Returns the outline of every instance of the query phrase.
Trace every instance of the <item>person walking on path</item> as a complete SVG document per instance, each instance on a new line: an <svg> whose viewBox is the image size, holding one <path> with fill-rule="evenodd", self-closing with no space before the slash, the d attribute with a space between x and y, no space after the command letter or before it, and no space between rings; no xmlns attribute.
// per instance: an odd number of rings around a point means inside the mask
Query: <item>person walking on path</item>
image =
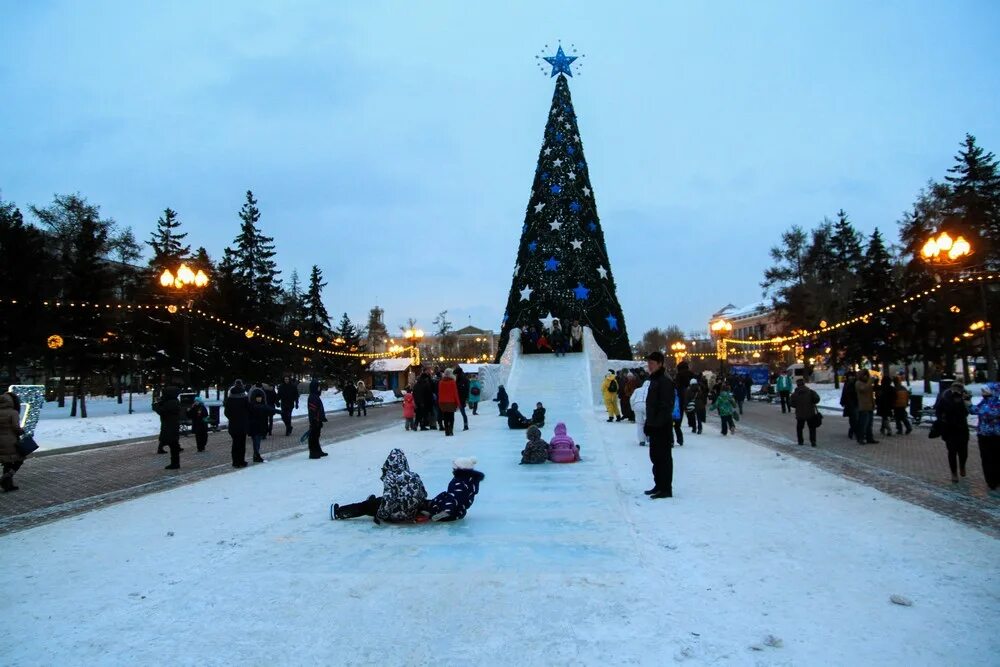
<svg viewBox="0 0 1000 667"><path fill-rule="evenodd" d="M474 416L478 414L478 406L481 399L482 389L482 385L478 379L479 378L473 378L469 384L469 389L468 404L471 409L471 411Z"/></svg>
<svg viewBox="0 0 1000 667"><path fill-rule="evenodd" d="M968 456L968 448L969 432L967 418L969 412L971 396L965 391L964 383L956 380L950 388L941 395L935 407L936 416L940 423L941 435L947 448L949 467L951 471L951 481L955 483L959 482L959 476L966 477L966 464Z"/></svg>
<svg viewBox="0 0 1000 667"><path fill-rule="evenodd" d="M724 437L730 432L734 433L736 432L733 414L737 409L736 401L733 397L728 384L724 383L721 388L712 406L713 410L717 411L720 417L721 425L721 432Z"/></svg>
<svg viewBox="0 0 1000 667"><path fill-rule="evenodd" d="M245 459L246 449L246 440L249 428L249 402L242 380L237 379L233 386L229 391L224 404L224 413L228 421L227 430L232 440L231 454L232 458L232 466L236 468L243 468L248 465Z"/></svg>
<svg viewBox="0 0 1000 667"><path fill-rule="evenodd" d="M893 412L896 399L896 392L891 380L888 376L884 376L879 384L876 395L876 414L880 419L880 434L887 437L892 435L892 426Z"/></svg>
<svg viewBox="0 0 1000 667"><path fill-rule="evenodd" d="M632 411L635 417L636 429L636 436L640 446L646 446L647 442L647 437L644 432L646 413L645 403L648 391L648 381L644 380L634 391L630 399Z"/></svg>
<svg viewBox="0 0 1000 667"><path fill-rule="evenodd" d="M459 401L459 410L463 419L463 431L469 430L467 413L466 412L466 406L468 402L470 389L470 381L462 368L459 364L454 370L455 381L457 386Z"/></svg>
<svg viewBox="0 0 1000 667"><path fill-rule="evenodd" d="M453 370L449 368L444 371L443 376L439 382L438 387L438 408L440 412L442 423L444 427L445 436L454 436L455 414L459 407L460 399L456 381Z"/></svg>
<svg viewBox="0 0 1000 667"><path fill-rule="evenodd" d="M630 422L635 423L636 419L634 411L631 404L631 397L638 385L637 378L633 372L626 373L623 385L623 399L621 404L623 416Z"/></svg>
<svg viewBox="0 0 1000 667"><path fill-rule="evenodd" d="M609 369L602 383L602 394L604 402L608 415L607 422L617 421L621 421L622 417L618 405L618 396L619 384L614 371Z"/></svg>
<svg viewBox="0 0 1000 667"><path fill-rule="evenodd" d="M777 380L776 387L780 400L781 410L783 414L789 411L788 400L790 397L792 389L792 373L789 371L784 374L778 376Z"/></svg>
<svg viewBox="0 0 1000 667"><path fill-rule="evenodd" d="M790 405L795 412L797 441L800 446L804 446L804 428L808 425L809 439L811 447L817 447L817 430L820 419L817 407L820 401L820 397L817 392L807 387L804 379L798 378L797 387L789 399Z"/></svg>
<svg viewBox="0 0 1000 667"><path fill-rule="evenodd" d="M902 377L898 375L893 378L894 399L893 406L893 414L897 435L904 435L904 429L907 436L912 432L912 426L909 420L907 409L908 411L910 396L910 391L902 382Z"/></svg>
<svg viewBox="0 0 1000 667"><path fill-rule="evenodd" d="M299 394L297 382L293 382L292 378L286 375L278 389L277 394L281 412L281 418L285 426L285 437L291 435L293 428L291 424L292 414L293 409L299 409Z"/></svg>
<svg viewBox="0 0 1000 667"><path fill-rule="evenodd" d="M267 416L267 429L266 436L271 437L273 434L273 428L274 416L278 411L277 407L278 401L277 392L273 385L264 383L263 388L265 395L265 404L271 409Z"/></svg>
<svg viewBox="0 0 1000 667"><path fill-rule="evenodd" d="M250 390L249 399L249 410L248 431L253 447L253 463L264 463L261 453L261 441L266 437L268 428L275 411L275 409L267 403L266 390L256 386Z"/></svg>
<svg viewBox="0 0 1000 667"><path fill-rule="evenodd" d="M841 394L840 403L843 409L843 416L848 418L849 427L848 438L853 440L856 436L858 416L858 397L856 385L857 375L852 371L847 371Z"/></svg>
<svg viewBox="0 0 1000 667"><path fill-rule="evenodd" d="M204 401L200 395L196 393L192 406L187 410L187 415L191 421L192 431L195 436L197 451L204 452L206 448L208 437L208 431L209 413Z"/></svg>
<svg viewBox="0 0 1000 667"><path fill-rule="evenodd" d="M307 406L309 425L308 443L310 459L318 459L329 455L321 449L320 436L323 424L328 421L326 416L325 407L321 398L321 385L318 379L314 379L310 382Z"/></svg>
<svg viewBox="0 0 1000 667"><path fill-rule="evenodd" d="M180 450L179 435L181 411L180 403L178 399L180 391L177 387L169 386L164 388L163 392L159 401L153 405L153 409L160 417L159 453L163 453L164 446L168 447L170 452L170 463L164 469L171 470L180 469Z"/></svg>
<svg viewBox="0 0 1000 667"><path fill-rule="evenodd" d="M647 355L647 365L650 376L646 399L646 414L644 432L649 439L649 452L655 486L645 492L651 499L672 498L673 466L672 456L673 436L673 410L676 393L673 381L665 374L663 354L657 350Z"/></svg>
<svg viewBox="0 0 1000 667"><path fill-rule="evenodd" d="M855 384L857 399L858 416L855 431L855 435L859 445L872 444L879 444L874 438L873 431L876 380L866 368L858 374L858 378Z"/></svg>
<svg viewBox="0 0 1000 667"><path fill-rule="evenodd" d="M1000 382L989 382L981 389L982 399L978 405L971 407L970 411L978 416L977 437L985 480L988 487L995 492L1000 486Z"/></svg>
<svg viewBox="0 0 1000 667"><path fill-rule="evenodd" d="M17 447L20 436L24 434L20 424L20 411L14 407L13 394L3 393L0 397L0 463L2 463L2 476L0 476L0 488L5 493L18 490L20 488L14 484L14 475L22 466L24 459Z"/></svg>
<svg viewBox="0 0 1000 667"><path fill-rule="evenodd" d="M342 388L342 396L345 402L349 417L353 417L358 393L356 386L353 382L346 382Z"/></svg>
<svg viewBox="0 0 1000 667"><path fill-rule="evenodd" d="M735 376L732 381L732 390L733 396L737 404L738 412L741 416L743 413L743 405L748 395L746 392L746 386L742 378L738 376Z"/></svg>
<svg viewBox="0 0 1000 667"><path fill-rule="evenodd" d="M356 385L356 392L355 407L358 418L362 417L362 411L364 417L367 417L367 402L369 391L363 380L359 380Z"/></svg>

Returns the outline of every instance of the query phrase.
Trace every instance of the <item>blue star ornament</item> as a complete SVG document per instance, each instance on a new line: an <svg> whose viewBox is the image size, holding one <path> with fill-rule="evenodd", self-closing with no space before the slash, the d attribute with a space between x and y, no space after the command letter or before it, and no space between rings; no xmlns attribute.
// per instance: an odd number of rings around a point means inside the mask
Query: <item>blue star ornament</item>
<svg viewBox="0 0 1000 667"><path fill-rule="evenodd" d="M545 57L544 60L552 66L550 77L554 77L558 74L564 73L571 77L573 76L570 65L578 58L575 56L566 56L560 44L554 57Z"/></svg>
<svg viewBox="0 0 1000 667"><path fill-rule="evenodd" d="M610 330L614 331L618 331L618 321L616 317L610 314L604 319L607 321Z"/></svg>
<svg viewBox="0 0 1000 667"><path fill-rule="evenodd" d="M585 300L588 298L590 290L584 286L579 282L577 287L573 289L576 299L581 300Z"/></svg>
<svg viewBox="0 0 1000 667"><path fill-rule="evenodd" d="M554 257L550 257L544 264L546 271L556 271L560 263Z"/></svg>
<svg viewBox="0 0 1000 667"><path fill-rule="evenodd" d="M571 202L570 207L571 212L576 213L580 211L582 207L582 206L579 201L575 200Z"/></svg>
<svg viewBox="0 0 1000 667"><path fill-rule="evenodd" d="M528 244L528 248L530 252L534 252L535 251L537 247L537 243L533 241Z"/></svg>

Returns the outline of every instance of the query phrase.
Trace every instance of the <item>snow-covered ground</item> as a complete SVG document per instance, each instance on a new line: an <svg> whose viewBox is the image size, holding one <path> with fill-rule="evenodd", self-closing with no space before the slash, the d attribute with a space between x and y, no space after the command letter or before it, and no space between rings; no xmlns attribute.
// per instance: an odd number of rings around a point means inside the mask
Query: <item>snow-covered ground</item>
<svg viewBox="0 0 1000 667"><path fill-rule="evenodd" d="M42 410L35 434L35 438L40 450L57 450L75 446L157 435L159 431L159 417L151 409L151 394L133 396L133 414L129 415L127 395L120 406L115 398L93 397L87 399L88 418L70 417L71 401L67 400L64 408L59 408L57 402L47 402ZM330 389L322 394L325 408L331 412L345 409L345 404L339 392ZM391 391L375 391L375 395L382 397L385 403L399 401ZM306 414L306 396L302 395L298 409L292 411L295 416ZM220 415L221 424L226 424L225 415Z"/></svg>
<svg viewBox="0 0 1000 667"><path fill-rule="evenodd" d="M999 541L958 523L735 437L721 438L714 426L675 450L675 498L650 502L641 492L650 485L648 450L635 445L634 425L608 424L592 406L580 365L570 358L523 358L510 382L511 398L526 407L541 399L548 408L547 438L559 419L582 446L584 461L571 465L518 466L524 433L508 431L488 401L467 431L447 439L437 432L406 433L401 426L327 447L327 459L288 458L0 538L6 566L0 570L6 616L18 622L4 639L4 665L329 665L489 664L494 665L632 664L841 665L994 665L1000 648ZM432 495L446 487L453 457L475 455L487 477L466 520L450 525L378 526L367 520L330 522L328 506L380 492L379 467L392 447L402 447ZM890 595L906 596L913 606L892 604Z"/></svg>

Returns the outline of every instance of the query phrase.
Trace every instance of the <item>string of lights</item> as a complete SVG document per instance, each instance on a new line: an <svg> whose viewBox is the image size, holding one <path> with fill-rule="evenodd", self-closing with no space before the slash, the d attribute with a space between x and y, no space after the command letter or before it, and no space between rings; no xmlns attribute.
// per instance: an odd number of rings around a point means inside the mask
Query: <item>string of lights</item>
<svg viewBox="0 0 1000 667"><path fill-rule="evenodd" d="M723 339L726 344L753 346L782 346L789 342L814 337L814 336L861 323L866 324L875 316L892 311L905 304L925 299L938 292L945 287L952 285L994 282L1000 280L1000 275L989 273L983 273L979 275L946 279L928 289L917 292L896 302L890 303L879 308L843 321L832 324L821 322L819 328L812 330L802 330L793 332L787 336L758 340L747 340L727 338Z"/></svg>

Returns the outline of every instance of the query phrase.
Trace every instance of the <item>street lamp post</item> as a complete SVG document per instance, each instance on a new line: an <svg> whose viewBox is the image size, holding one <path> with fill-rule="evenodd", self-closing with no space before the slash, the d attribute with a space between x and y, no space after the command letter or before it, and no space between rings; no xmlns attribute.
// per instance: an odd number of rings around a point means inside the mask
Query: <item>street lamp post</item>
<svg viewBox="0 0 1000 667"><path fill-rule="evenodd" d="M409 328L404 331L404 337L408 342L410 346L414 348L415 352L415 360L414 365L419 367L421 363L420 358L419 342L424 338L425 334L423 330L416 328Z"/></svg>
<svg viewBox="0 0 1000 667"><path fill-rule="evenodd" d="M184 319L185 375L185 382L188 387L192 385L190 354L191 344L190 324L191 314L194 298L197 292L207 287L209 280L204 271L200 269L196 272L189 268L185 263L181 263L174 275L169 269L165 269L159 278L160 285L164 288L187 298L187 315Z"/></svg>
<svg viewBox="0 0 1000 667"><path fill-rule="evenodd" d="M678 341L670 345L670 348L675 358L675 365L680 363L686 353L687 346L682 342Z"/></svg>
<svg viewBox="0 0 1000 667"><path fill-rule="evenodd" d="M967 267L967 260L975 253L971 242L958 232L954 236L943 230L941 232L930 237L923 245L920 252L921 257L928 265L942 269L960 271ZM989 381L996 381L997 377L992 337L992 324L989 317L985 286L983 282L978 281L980 301L983 314L983 333L986 344L987 366L987 376Z"/></svg>
<svg viewBox="0 0 1000 667"><path fill-rule="evenodd" d="M721 318L711 323L710 330L712 337L716 339L717 356L719 360L720 368L720 375L725 377L725 366L728 355L728 350L725 340L733 329L733 324L729 321Z"/></svg>

